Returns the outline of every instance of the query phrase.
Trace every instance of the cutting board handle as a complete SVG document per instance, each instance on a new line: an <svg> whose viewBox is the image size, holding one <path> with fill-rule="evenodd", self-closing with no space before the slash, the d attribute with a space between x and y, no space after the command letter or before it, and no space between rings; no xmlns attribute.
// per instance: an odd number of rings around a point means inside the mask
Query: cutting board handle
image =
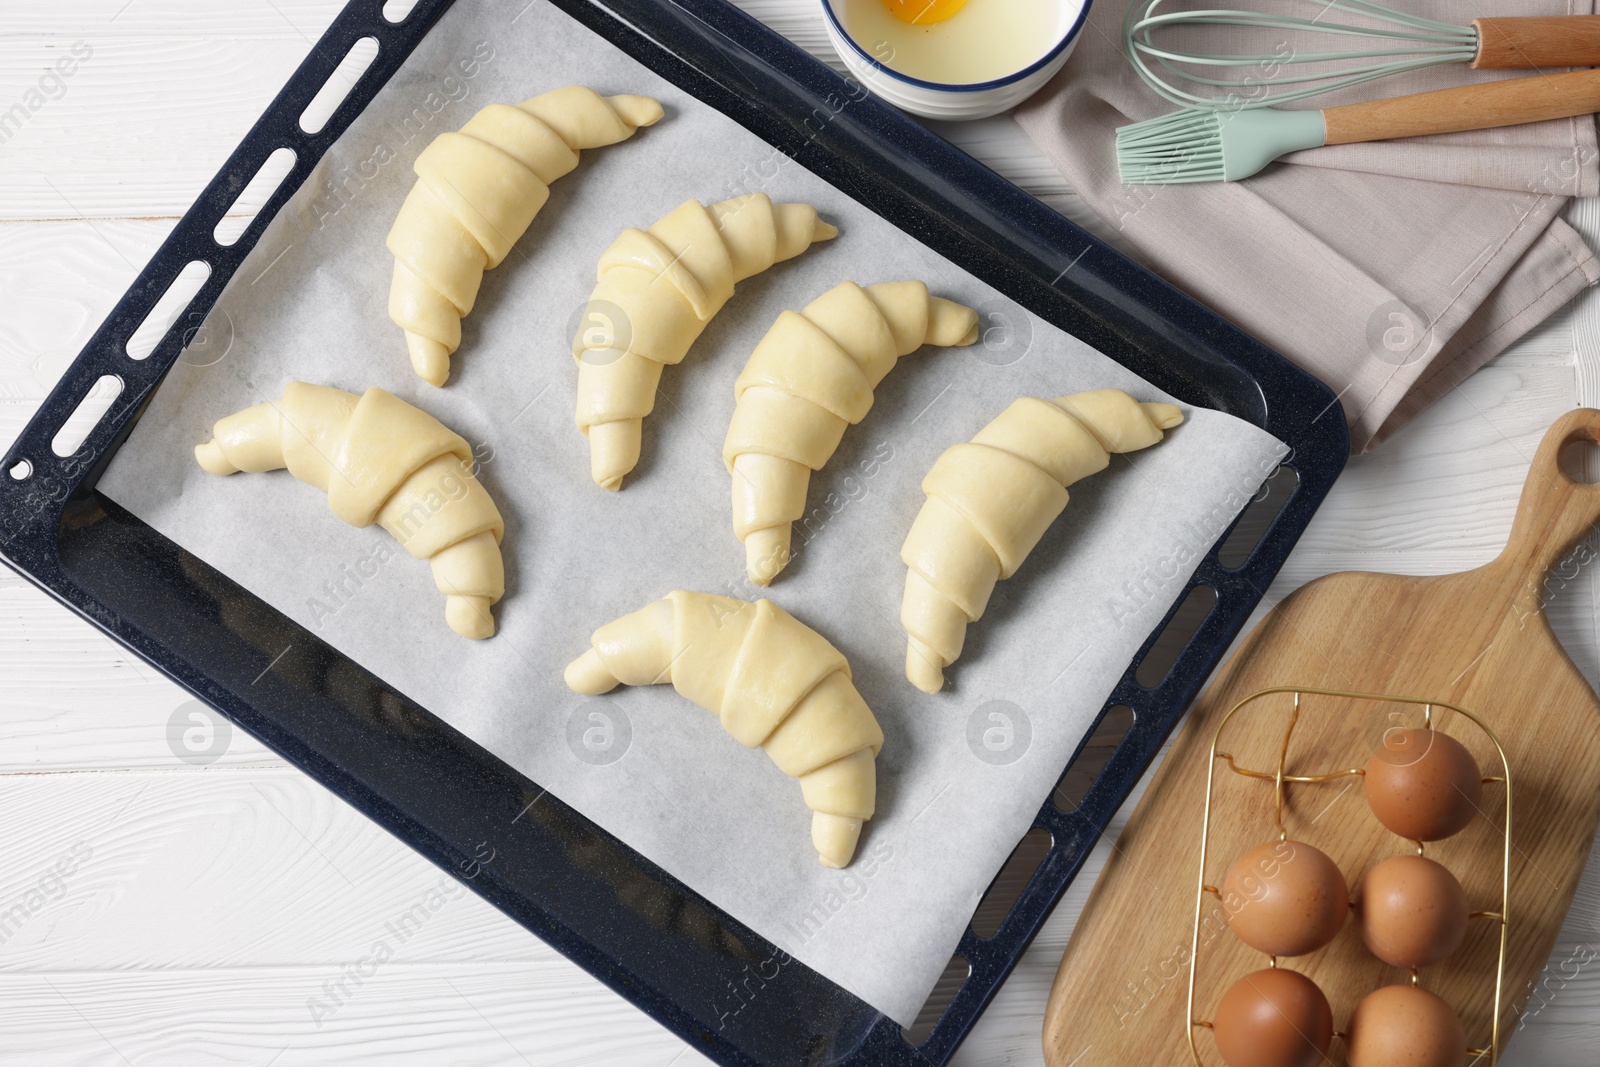
<svg viewBox="0 0 1600 1067"><path fill-rule="evenodd" d="M1600 410L1579 407L1559 418L1546 433L1531 464L1507 545L1493 565L1513 570L1519 578L1519 598L1534 596L1533 611L1541 607L1543 579L1600 520L1600 485L1577 482L1561 469L1561 451L1572 442L1588 442L1600 445Z"/></svg>

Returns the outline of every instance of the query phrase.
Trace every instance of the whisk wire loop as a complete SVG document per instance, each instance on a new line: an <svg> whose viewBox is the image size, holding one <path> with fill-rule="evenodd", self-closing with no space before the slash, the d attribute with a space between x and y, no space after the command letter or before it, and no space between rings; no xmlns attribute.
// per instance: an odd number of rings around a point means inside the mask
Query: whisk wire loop
<svg viewBox="0 0 1600 1067"><path fill-rule="evenodd" d="M1123 23L1123 50L1147 83L1167 100L1184 107L1217 110L1239 110L1286 103L1392 75L1444 63L1469 62L1476 56L1479 41L1477 29L1396 12L1366 0L1305 0L1319 10L1315 19L1232 8L1167 11L1158 10L1169 0L1149 0L1131 5ZM1400 47L1301 52L1286 44L1271 54L1205 54L1161 46L1156 36L1163 31L1194 25L1227 26L1294 34L1319 33L1342 38L1389 41ZM1321 21L1330 10L1383 22L1379 27ZM1217 78L1201 72L1214 67L1249 67L1252 71L1239 78ZM1374 60L1340 68L1287 73L1297 67L1343 63ZM1184 87L1183 83L1225 92L1196 92Z"/></svg>

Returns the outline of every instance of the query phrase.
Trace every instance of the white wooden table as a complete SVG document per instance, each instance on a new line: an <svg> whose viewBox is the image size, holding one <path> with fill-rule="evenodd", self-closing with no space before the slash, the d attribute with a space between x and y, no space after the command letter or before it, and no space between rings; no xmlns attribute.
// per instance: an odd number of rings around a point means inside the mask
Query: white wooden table
<svg viewBox="0 0 1600 1067"><path fill-rule="evenodd" d="M470 893L451 895L390 961L336 987L393 920L441 885L438 871L303 775L239 733L220 760L202 768L176 760L166 740L169 717L188 697L11 573L0 567L0 912L23 916L0 932L0 1064L60 1064L691 1064L701 1057ZM0 447L7 446L85 340L339 8L341 0L5 0L0 15L0 114L22 102L26 121L0 132ZM1354 459L1267 598L1270 604L1311 577L1341 568L1426 573L1458 570L1491 559L1506 536L1526 465L1545 426L1577 402L1600 403L1600 296L1591 294L1473 377L1373 456ZM1600 1030L1600 871L1592 867L1508 1065L1593 1065ZM1106 847L1104 843L958 1056L959 1064L1040 1063L1040 1017L1058 958ZM940 130L1004 174L1101 234L1042 156L1005 120ZM1552 606L1562 640L1593 682L1600 673L1594 577L1586 572ZM830 58L814 0L741 0L752 11L819 56ZM81 40L93 52L67 80L51 81L46 68ZM1575 204L1570 216L1591 241L1600 241L1600 202Z"/></svg>

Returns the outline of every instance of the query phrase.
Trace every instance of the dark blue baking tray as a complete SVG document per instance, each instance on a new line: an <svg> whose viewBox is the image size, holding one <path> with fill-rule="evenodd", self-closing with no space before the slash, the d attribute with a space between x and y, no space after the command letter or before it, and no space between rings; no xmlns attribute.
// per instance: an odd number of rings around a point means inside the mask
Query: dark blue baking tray
<svg viewBox="0 0 1600 1067"><path fill-rule="evenodd" d="M661 75L715 107L972 273L1184 401L1222 410L1262 427L1289 444L1298 486L1249 558L1230 570L1212 547L1190 583L1214 588L1217 601L1161 683L1147 689L1134 675L1162 629L1158 627L1105 703L1132 707L1136 722L1074 812L1046 803L1034 821L1054 842L996 933L981 939L969 929L957 949L972 971L929 1036L914 1048L891 1019L782 953L497 758L94 490L93 486L182 349L278 209L453 1L422 0L398 26L382 18L383 0L356 0L347 6L90 340L0 465L0 558L406 842L467 885L709 1057L728 1064L941 1064L947 1062L1028 945L1099 836L1265 591L1345 463L1349 440L1331 391L1222 319L721 0L548 0ZM185 264L198 258L212 267L205 284L148 359L130 359L124 344ZM236 244L217 245L212 229L269 154L282 145L297 152L295 167ZM296 120L356 40L376 37L380 53L320 133L305 135ZM58 458L49 444L64 421L102 374L119 376L125 388L74 455Z"/></svg>

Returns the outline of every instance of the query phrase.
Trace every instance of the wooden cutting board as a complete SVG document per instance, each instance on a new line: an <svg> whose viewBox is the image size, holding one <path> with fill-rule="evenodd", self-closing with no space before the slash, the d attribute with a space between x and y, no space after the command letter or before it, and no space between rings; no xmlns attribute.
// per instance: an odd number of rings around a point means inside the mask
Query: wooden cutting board
<svg viewBox="0 0 1600 1067"><path fill-rule="evenodd" d="M1554 570L1600 519L1600 486L1575 482L1561 470L1560 453L1570 441L1600 442L1600 411L1578 408L1552 426L1534 457L1507 546L1496 560L1473 571L1431 578L1343 572L1313 581L1286 598L1245 638L1201 697L1120 838L1090 896L1056 976L1044 1022L1044 1052L1051 1067L1189 1064L1187 1001L1206 780L1213 735L1226 711L1251 693L1282 685L1413 697L1456 704L1483 719L1505 748L1514 788L1508 941L1501 1025L1503 1043L1552 949L1588 856L1600 811L1600 701L1556 640L1541 609L1584 554ZM1287 787L1284 820L1289 836L1323 850L1338 863L1355 895L1361 874L1381 859L1415 849L1372 818L1359 776ZM1340 698L1304 698L1285 772L1306 775L1362 766L1391 726L1421 726L1422 708ZM1421 970L1420 984L1444 997L1462 1016L1469 1047L1489 1045L1499 926L1492 918L1475 918L1464 945L1447 961ZM1204 880L1215 886L1240 852L1276 838L1273 783L1236 776L1218 763ZM1474 909L1499 910L1501 884L1505 786L1485 784L1481 816L1455 837L1426 845L1426 854L1454 871ZM1357 1000L1380 985L1409 981L1410 975L1369 955L1352 920L1326 949L1281 963L1316 980L1333 1004L1335 1029L1342 1032ZM1203 923L1196 965L1194 1018L1209 1021L1225 988L1268 960L1239 942L1222 922ZM1247 767L1275 770L1293 698L1286 695L1255 701L1229 720L1220 745ZM1486 777L1502 773L1491 741L1464 716L1439 711L1434 726L1468 745ZM1221 1066L1211 1032L1195 1030L1201 1063ZM1330 1058L1344 1065L1344 1044L1335 1037ZM1222 916L1222 904L1206 897L1207 916Z"/></svg>

